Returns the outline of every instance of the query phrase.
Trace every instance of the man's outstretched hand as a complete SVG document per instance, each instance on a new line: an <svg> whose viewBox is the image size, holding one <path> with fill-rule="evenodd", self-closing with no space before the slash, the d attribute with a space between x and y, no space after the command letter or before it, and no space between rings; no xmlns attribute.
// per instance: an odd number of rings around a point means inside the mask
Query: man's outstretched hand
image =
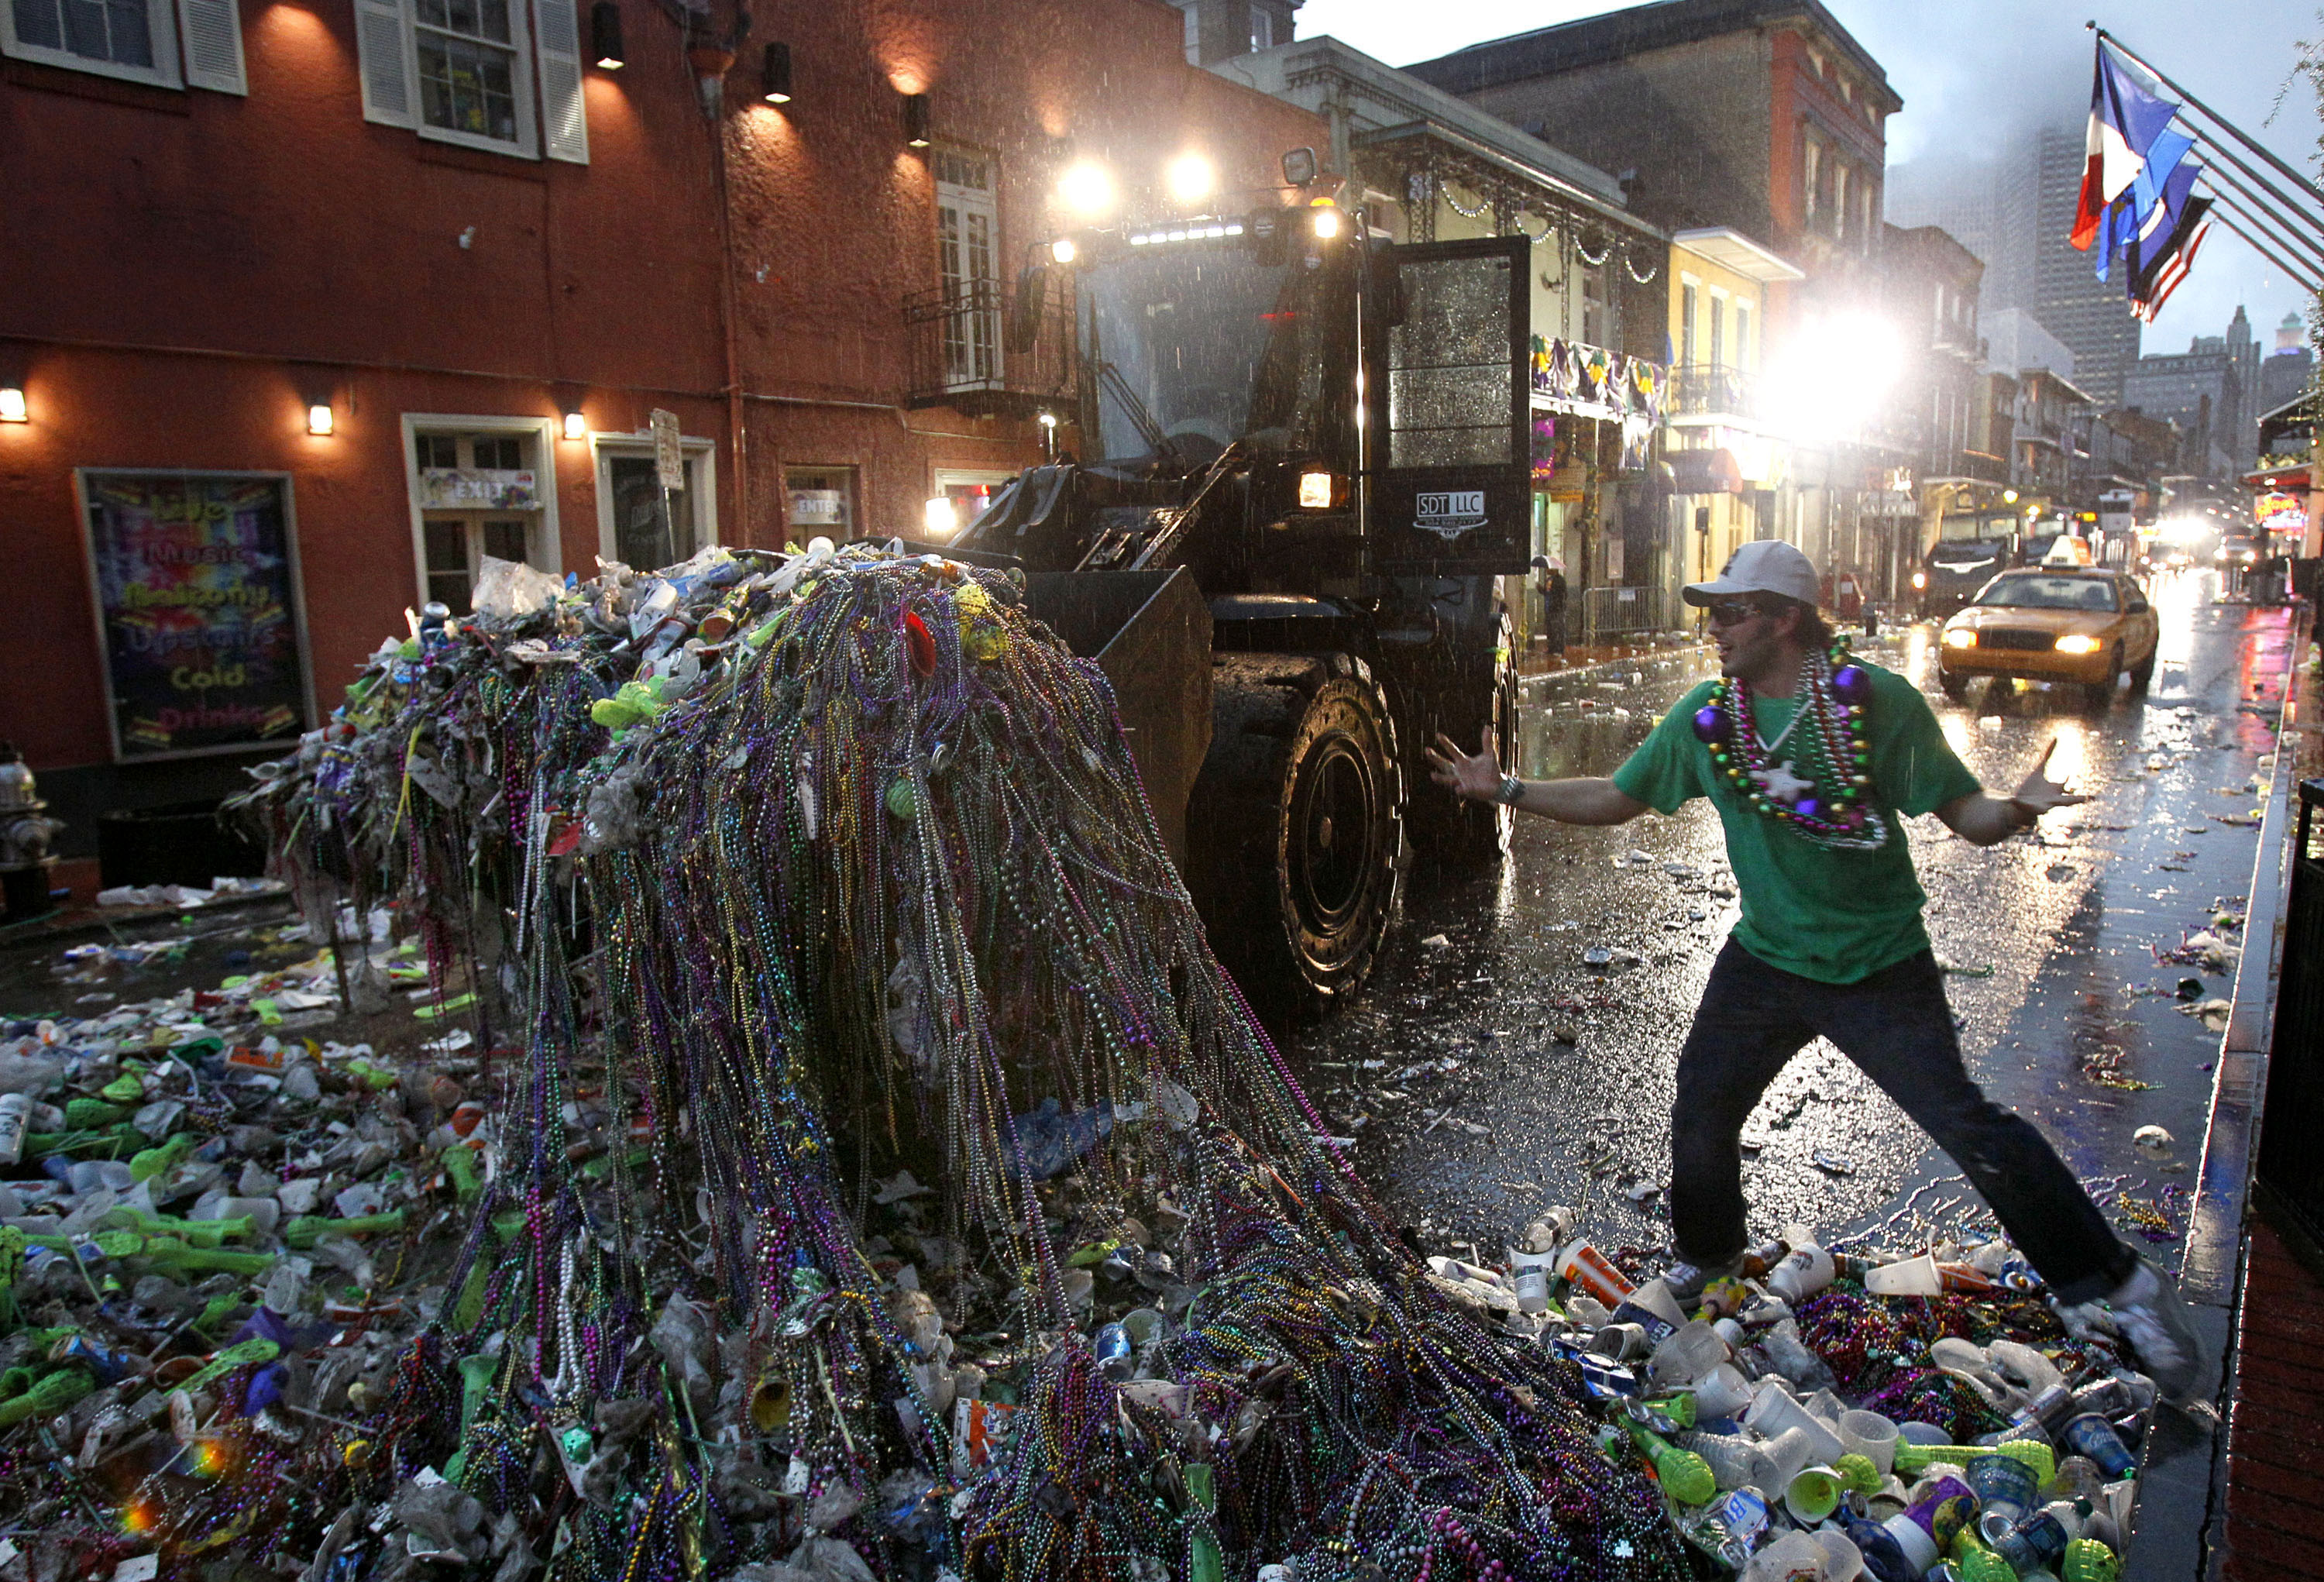
<svg viewBox="0 0 2324 1582"><path fill-rule="evenodd" d="M2089 799L2084 795L2068 792L2063 782L2048 779L2047 768L2058 743L2053 735L2035 765L2015 792L2012 800L2038 817L2055 809L2086 802Z"/></svg>
<svg viewBox="0 0 2324 1582"><path fill-rule="evenodd" d="M1504 776L1498 757L1495 734L1489 726L1484 731L1482 750L1473 756L1464 754L1456 742L1440 731L1434 745L1425 748L1434 781L1463 799L1483 802L1498 799Z"/></svg>

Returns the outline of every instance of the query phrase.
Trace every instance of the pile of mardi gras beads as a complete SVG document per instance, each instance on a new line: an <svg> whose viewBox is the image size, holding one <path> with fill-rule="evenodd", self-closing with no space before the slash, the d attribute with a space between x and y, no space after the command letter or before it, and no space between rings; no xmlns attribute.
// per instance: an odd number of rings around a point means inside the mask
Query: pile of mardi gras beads
<svg viewBox="0 0 2324 1582"><path fill-rule="evenodd" d="M258 798L303 887L393 898L428 911L433 956L470 967L523 1065L473 1228L414 1368L459 1402L401 1432L364 1490L378 1501L425 1469L474 1496L479 1531L518 1532L568 1576L789 1567L809 1575L1192 1577L1299 1559L1304 1576L1677 1577L1685 1565L1650 1480L1592 1445L1573 1363L1489 1332L1434 1291L1377 1211L1215 962L1146 804L1103 678L1024 614L1010 578L926 557L825 546L806 556L723 558L651 578L619 574L517 618L449 624L384 655L372 686ZM408 1526L451 1520L423 1501Z"/></svg>

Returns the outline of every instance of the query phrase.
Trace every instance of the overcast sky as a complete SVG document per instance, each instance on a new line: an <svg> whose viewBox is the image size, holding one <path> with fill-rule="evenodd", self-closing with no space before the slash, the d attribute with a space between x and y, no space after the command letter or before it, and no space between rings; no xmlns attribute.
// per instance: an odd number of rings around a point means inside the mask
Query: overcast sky
<svg viewBox="0 0 2324 1582"><path fill-rule="evenodd" d="M2314 180L2318 125L2315 98L2305 83L2296 83L2275 108L2301 39L2324 37L2324 16L2300 0L1825 0L1827 7L1881 64L1905 106L1888 125L1889 164L1968 157L2024 122L2061 116L2080 125L2087 114L2092 42L2083 22L2094 16L2144 59ZM1431 58L1468 44L1623 7L1591 0L1306 0L1297 17L1300 36L1329 34L1394 65ZM2234 236L2216 224L2194 270L2144 337L2146 351L2182 351L2191 335L2222 333L2237 303L2244 304L2265 350L2283 314L2303 306L2300 290Z"/></svg>

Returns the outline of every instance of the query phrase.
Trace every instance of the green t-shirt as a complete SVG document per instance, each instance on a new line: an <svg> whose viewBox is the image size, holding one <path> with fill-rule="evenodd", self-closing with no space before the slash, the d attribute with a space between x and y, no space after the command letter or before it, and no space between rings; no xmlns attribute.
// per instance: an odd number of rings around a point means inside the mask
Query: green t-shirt
<svg viewBox="0 0 2324 1582"><path fill-rule="evenodd" d="M1866 805L1880 814L1887 837L1875 850L1843 849L1821 845L1782 819L1755 810L1728 780L1693 729L1693 715L1708 701L1713 682L1700 683L1680 700L1611 778L1620 791L1667 815L1693 796L1710 796L1720 817L1741 902L1737 942L1769 964L1819 982L1853 983L1930 947L1921 915L1926 899L1914 873L1898 815L1921 816L1982 788L1945 741L1934 715L1917 688L1899 674L1859 661L1875 683L1867 719L1872 785ZM1760 737L1772 741L1792 722L1798 698L1761 698L1753 701ZM1771 762L1805 776L1800 759L1812 754L1799 736L1812 726L1805 721L1770 754Z"/></svg>

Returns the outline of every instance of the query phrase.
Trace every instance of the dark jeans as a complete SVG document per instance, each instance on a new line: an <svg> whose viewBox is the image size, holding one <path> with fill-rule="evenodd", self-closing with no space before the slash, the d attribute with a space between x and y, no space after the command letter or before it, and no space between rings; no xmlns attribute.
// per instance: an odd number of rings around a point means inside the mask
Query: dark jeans
<svg viewBox="0 0 2324 1582"><path fill-rule="evenodd" d="M2010 1237L2063 1302L2087 1301L2109 1292L2133 1272L2135 1259L2049 1143L2031 1124L1989 1101L1965 1072L1940 969L1926 950L1851 985L1828 985L1776 968L1730 939L1718 958L1679 1061L1673 1117L1671 1201L1675 1244L1683 1259L1710 1264L1732 1256L1747 1244L1738 1141L1747 1117L1785 1063L1814 1036L1826 1036L1955 1161L1994 1211Z"/></svg>

